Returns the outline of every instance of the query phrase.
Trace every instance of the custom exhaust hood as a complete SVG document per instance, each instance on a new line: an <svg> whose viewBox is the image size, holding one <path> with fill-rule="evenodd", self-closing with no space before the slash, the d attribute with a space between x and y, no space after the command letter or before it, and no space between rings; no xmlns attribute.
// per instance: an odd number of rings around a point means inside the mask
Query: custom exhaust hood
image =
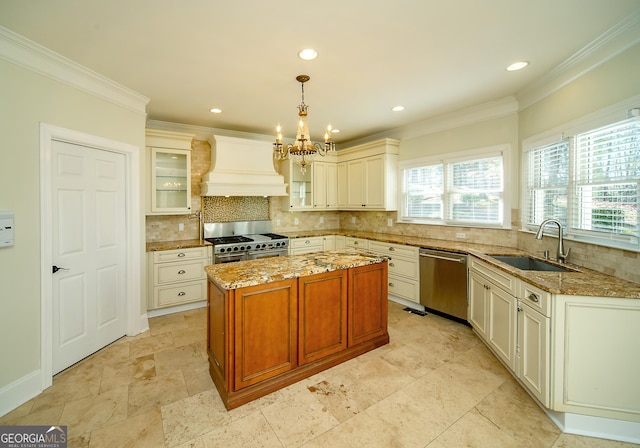
<svg viewBox="0 0 640 448"><path fill-rule="evenodd" d="M203 176L201 187L201 196L287 196L286 185L283 176L279 175L274 168L273 154L271 143L241 138L214 135L209 140L211 147L211 165L208 173Z"/></svg>

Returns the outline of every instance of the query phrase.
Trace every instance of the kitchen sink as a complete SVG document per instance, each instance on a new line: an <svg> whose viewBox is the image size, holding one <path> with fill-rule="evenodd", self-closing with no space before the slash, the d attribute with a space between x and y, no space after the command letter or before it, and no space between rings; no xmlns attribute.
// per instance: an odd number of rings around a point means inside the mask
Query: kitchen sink
<svg viewBox="0 0 640 448"><path fill-rule="evenodd" d="M525 256L494 256L492 257L511 266L522 270L537 271L566 272L576 272L572 269L563 267Z"/></svg>

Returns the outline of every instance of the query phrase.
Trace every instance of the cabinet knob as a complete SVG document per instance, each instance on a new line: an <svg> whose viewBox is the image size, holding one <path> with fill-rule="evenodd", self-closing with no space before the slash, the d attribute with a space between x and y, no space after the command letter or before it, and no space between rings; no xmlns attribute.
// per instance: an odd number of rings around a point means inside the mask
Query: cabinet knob
<svg viewBox="0 0 640 448"><path fill-rule="evenodd" d="M519 306L517 308L517 312L522 312L523 310L523 308Z"/></svg>
<svg viewBox="0 0 640 448"><path fill-rule="evenodd" d="M182 291L178 293L178 296L184 296L187 294L183 291Z"/></svg>
<svg viewBox="0 0 640 448"><path fill-rule="evenodd" d="M310 240L306 240L305 243L306 244L310 244Z"/></svg>
<svg viewBox="0 0 640 448"><path fill-rule="evenodd" d="M391 267L394 267L395 266L394 263L389 263L390 268Z"/></svg>
<svg viewBox="0 0 640 448"><path fill-rule="evenodd" d="M390 287L394 287L394 285L391 281L388 285Z"/></svg>
<svg viewBox="0 0 640 448"><path fill-rule="evenodd" d="M352 244L357 245L360 243L358 241L353 241L355 242Z"/></svg>
<svg viewBox="0 0 640 448"><path fill-rule="evenodd" d="M528 296L528 299L536 303L540 302L539 301L539 297L536 294L532 293Z"/></svg>
<svg viewBox="0 0 640 448"><path fill-rule="evenodd" d="M185 270L181 270L177 272L179 273L177 274L181 274L179 275L184 274L187 272Z"/></svg>
<svg viewBox="0 0 640 448"><path fill-rule="evenodd" d="M389 247L389 251L395 251L395 248L393 247Z"/></svg>
<svg viewBox="0 0 640 448"><path fill-rule="evenodd" d="M184 257L187 255L184 253L181 253L177 254L177 257Z"/></svg>

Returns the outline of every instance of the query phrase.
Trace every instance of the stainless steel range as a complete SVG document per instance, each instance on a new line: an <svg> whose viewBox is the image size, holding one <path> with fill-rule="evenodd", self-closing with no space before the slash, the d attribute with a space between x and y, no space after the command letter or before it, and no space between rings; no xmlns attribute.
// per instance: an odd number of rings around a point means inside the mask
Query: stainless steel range
<svg viewBox="0 0 640 448"><path fill-rule="evenodd" d="M217 223L204 223L204 239L213 244L213 264L288 255L289 237L272 233L272 226L271 221L243 221L239 222Z"/></svg>

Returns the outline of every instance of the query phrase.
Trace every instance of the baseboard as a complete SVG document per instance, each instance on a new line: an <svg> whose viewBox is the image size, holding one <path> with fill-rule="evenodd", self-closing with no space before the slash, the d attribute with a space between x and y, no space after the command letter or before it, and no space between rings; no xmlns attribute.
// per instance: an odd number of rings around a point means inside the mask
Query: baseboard
<svg viewBox="0 0 640 448"><path fill-rule="evenodd" d="M203 308L207 306L207 301L200 301L187 304L170 307L159 309L151 310L147 311L147 316L150 318L169 314L186 311L199 308Z"/></svg>
<svg viewBox="0 0 640 448"><path fill-rule="evenodd" d="M636 422L570 413L556 412L543 408L543 410L562 431L566 433L625 442L640 444L640 423Z"/></svg>
<svg viewBox="0 0 640 448"><path fill-rule="evenodd" d="M36 370L15 381L0 389L0 416L3 416L36 396L42 392L41 378L41 374L40 370Z"/></svg>

